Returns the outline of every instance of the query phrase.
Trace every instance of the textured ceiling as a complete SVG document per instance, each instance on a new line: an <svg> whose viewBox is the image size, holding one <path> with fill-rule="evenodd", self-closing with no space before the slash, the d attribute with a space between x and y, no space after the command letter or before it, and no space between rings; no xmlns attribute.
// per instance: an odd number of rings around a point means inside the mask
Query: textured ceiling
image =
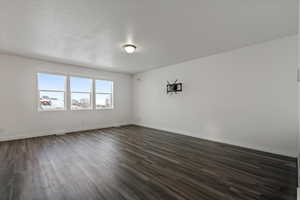
<svg viewBox="0 0 300 200"><path fill-rule="evenodd" d="M143 71L221 52L297 33L298 7L298 0L108 0L0 0L0 51L20 55L54 61L122 72L134 73ZM132 55L125 54L120 47L124 44L132 42L138 46L137 52Z"/></svg>

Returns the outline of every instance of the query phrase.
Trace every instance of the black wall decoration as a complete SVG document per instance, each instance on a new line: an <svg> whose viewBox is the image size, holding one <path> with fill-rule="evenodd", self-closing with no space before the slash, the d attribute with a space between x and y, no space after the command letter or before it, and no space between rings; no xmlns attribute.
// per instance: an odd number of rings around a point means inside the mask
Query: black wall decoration
<svg viewBox="0 0 300 200"><path fill-rule="evenodd" d="M167 81L167 94L172 93L170 94L174 93L177 94L177 92L182 92L182 83L177 83L178 80L177 80L173 83L169 83L169 81Z"/></svg>

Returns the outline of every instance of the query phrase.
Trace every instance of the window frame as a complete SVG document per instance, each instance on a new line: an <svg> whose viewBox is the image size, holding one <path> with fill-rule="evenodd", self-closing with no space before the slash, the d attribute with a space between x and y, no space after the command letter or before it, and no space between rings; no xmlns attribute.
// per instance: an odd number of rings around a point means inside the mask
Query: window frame
<svg viewBox="0 0 300 200"><path fill-rule="evenodd" d="M67 91L68 76L64 74L49 72L38 72L36 75L37 94L37 102L38 112L49 112L62 111L66 111L67 109L67 97L68 89ZM42 92L51 92L64 93L64 105L63 109L53 109L45 110L41 109L40 102L40 93ZM64 77L64 90L40 90L39 87L39 74L44 74L51 75L60 76Z"/></svg>
<svg viewBox="0 0 300 200"><path fill-rule="evenodd" d="M95 98L94 102L95 110L109 110L114 109L114 81L105 79L101 79L95 78L94 81L94 98ZM107 95L107 94L111 95L111 105L110 107L102 108L97 108L96 97L97 99L97 94L102 94ZM100 93L95 90L97 90L96 85L96 81L107 81L111 82L112 86L111 84L111 93Z"/></svg>
<svg viewBox="0 0 300 200"><path fill-rule="evenodd" d="M69 104L68 108L69 106L70 111L89 111L94 110L94 79L90 77L77 75L69 75L68 78L68 90ZM90 106L89 108L77 109L72 109L72 95L73 93L78 94L89 94L90 96ZM91 80L91 90L90 92L86 92L72 91L71 84L71 78L76 78L87 79Z"/></svg>
<svg viewBox="0 0 300 200"><path fill-rule="evenodd" d="M46 112L67 111L93 111L110 110L114 109L114 80L99 77L95 77L83 76L75 74L60 73L45 71L38 71L35 76L36 82L36 89L37 93L36 95L38 112ZM64 93L64 108L62 109L53 109L45 110L41 109L40 104L40 92L51 92ZM40 90L39 87L39 74L44 74L60 76L64 77L64 89L63 91L59 90ZM90 94L90 108L80 109L72 109L72 93L81 93L86 94ZM89 92L78 92L74 91L72 92L71 87L71 80L72 76L74 78L81 78L88 79L92 80L91 91ZM99 94L106 94L111 95L111 105L110 107L102 108L97 108L96 103L96 95ZM96 81L108 81L112 83L111 93L102 93L96 92Z"/></svg>

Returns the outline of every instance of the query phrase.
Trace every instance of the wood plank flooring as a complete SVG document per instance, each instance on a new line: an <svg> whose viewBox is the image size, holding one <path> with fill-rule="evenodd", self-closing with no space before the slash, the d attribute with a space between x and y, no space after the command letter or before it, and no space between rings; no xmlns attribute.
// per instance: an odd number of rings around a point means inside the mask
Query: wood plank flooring
<svg viewBox="0 0 300 200"><path fill-rule="evenodd" d="M6 200L243 200L296 200L297 174L296 159L208 141L161 131L135 126L127 126L125 127L103 129L69 134L61 136L50 136L0 143L0 200Z"/></svg>

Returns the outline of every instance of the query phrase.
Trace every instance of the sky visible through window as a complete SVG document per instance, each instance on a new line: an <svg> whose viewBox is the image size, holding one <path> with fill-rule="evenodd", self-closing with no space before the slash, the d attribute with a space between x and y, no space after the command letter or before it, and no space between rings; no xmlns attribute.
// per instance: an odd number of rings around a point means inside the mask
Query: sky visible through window
<svg viewBox="0 0 300 200"><path fill-rule="evenodd" d="M53 75L47 74L43 74L39 73L38 76L38 80L39 90L55 90L64 91L65 89L65 76Z"/></svg>
<svg viewBox="0 0 300 200"><path fill-rule="evenodd" d="M74 92L91 92L92 90L92 79L84 78L75 77L71 77L70 79L70 83L71 91Z"/></svg>
<svg viewBox="0 0 300 200"><path fill-rule="evenodd" d="M38 86L39 90L47 90L40 92L40 108L43 110L50 110L61 109L65 108L65 98L64 94L66 85L66 76L60 75L49 74L39 73L38 76ZM75 93L78 92L83 92L92 93L92 79L87 78L75 77L70 77L70 88L73 93L72 97L72 104L76 105L80 107L90 107L89 102L90 104L90 96L86 94ZM113 82L104 80L95 80L96 104L96 108L107 108L112 107L112 102ZM61 92L53 92L55 91L63 91ZM84 106L80 104L88 104Z"/></svg>
<svg viewBox="0 0 300 200"><path fill-rule="evenodd" d="M96 80L96 93L112 93L112 82L110 81L100 80Z"/></svg>
<svg viewBox="0 0 300 200"><path fill-rule="evenodd" d="M38 76L39 80L39 89L42 90L55 90L64 91L65 83L65 76L56 75L48 74L44 74L40 73ZM72 91L81 92L90 92L91 90L90 86L92 80L90 79L73 77L71 79L71 85ZM112 82L110 81L100 80L96 80L96 93L112 93Z"/></svg>

